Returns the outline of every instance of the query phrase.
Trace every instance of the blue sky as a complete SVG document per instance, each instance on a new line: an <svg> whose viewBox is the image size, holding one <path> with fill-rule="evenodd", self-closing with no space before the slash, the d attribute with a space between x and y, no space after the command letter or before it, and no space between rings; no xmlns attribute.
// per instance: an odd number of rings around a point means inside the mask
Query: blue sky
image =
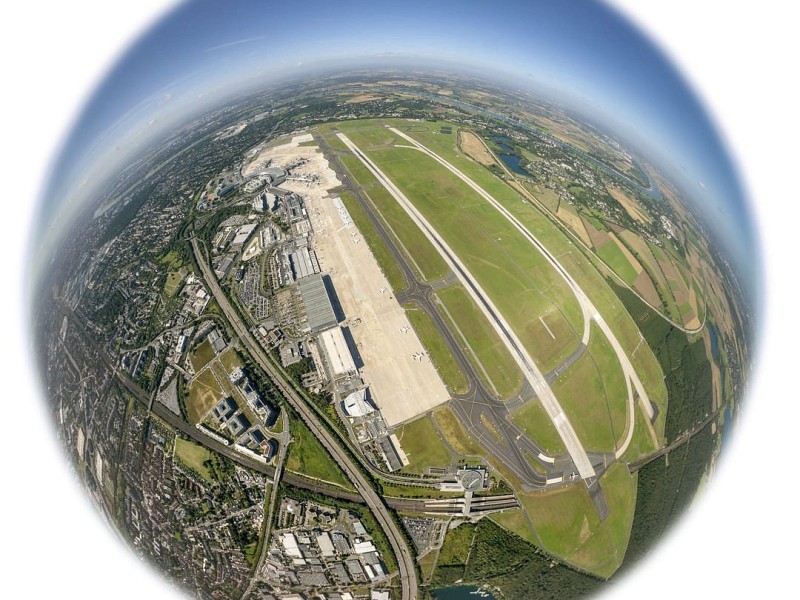
<svg viewBox="0 0 800 600"><path fill-rule="evenodd" d="M345 67L353 59L403 56L421 62L434 57L501 75L535 91L540 83L557 90L592 114L601 115L610 129L658 159L707 216L746 275L758 272L754 228L733 168L701 107L677 74L652 45L603 4L589 1L512 0L500 3L446 0L434 3L415 0L391 3L358 0L281 2L249 0L199 0L182 4L140 39L121 60L94 95L68 140L54 171L55 186L47 196L51 203L78 206L90 188L79 184L97 180L153 135L175 123L188 109L208 105L245 85L281 78L322 61Z"/></svg>

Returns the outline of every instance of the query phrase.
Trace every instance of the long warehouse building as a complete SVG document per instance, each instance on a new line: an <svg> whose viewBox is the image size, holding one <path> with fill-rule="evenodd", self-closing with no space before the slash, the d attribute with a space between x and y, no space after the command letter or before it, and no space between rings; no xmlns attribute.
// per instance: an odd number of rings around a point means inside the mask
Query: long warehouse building
<svg viewBox="0 0 800 600"><path fill-rule="evenodd" d="M340 327L335 327L324 331L320 334L320 338L333 375L335 377L357 372L355 362Z"/></svg>
<svg viewBox="0 0 800 600"><path fill-rule="evenodd" d="M335 326L339 323L334 310L322 274L314 274L298 280L298 286L307 317L307 324L306 329L312 333L316 333Z"/></svg>

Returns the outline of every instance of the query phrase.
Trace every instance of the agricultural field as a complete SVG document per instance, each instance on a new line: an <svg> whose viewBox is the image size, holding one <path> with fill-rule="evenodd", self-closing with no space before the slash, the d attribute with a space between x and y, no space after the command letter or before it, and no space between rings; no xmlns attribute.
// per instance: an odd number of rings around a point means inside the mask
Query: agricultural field
<svg viewBox="0 0 800 600"><path fill-rule="evenodd" d="M496 164L494 158L478 136L473 132L466 130L460 130L458 134L458 141L459 147L466 155L475 160L483 166L488 167Z"/></svg>

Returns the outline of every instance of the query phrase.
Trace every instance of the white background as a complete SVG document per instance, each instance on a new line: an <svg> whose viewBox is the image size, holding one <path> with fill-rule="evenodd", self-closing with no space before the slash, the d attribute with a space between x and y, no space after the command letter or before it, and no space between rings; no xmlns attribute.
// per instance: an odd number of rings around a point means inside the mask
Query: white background
<svg viewBox="0 0 800 600"><path fill-rule="evenodd" d="M749 401L735 438L706 494L652 558L610 594L616 598L699 598L704 596L781 598L794 596L798 492L794 436L798 420L796 320L798 192L797 111L800 101L796 87L798 45L793 2L699 2L695 0L615 0L620 7L659 41L702 97L724 134L756 206L763 234L768 284L766 327ZM117 56L167 6L163 0L109 2L74 0L63 2L4 3L0 105L2 109L3 226L2 357L2 478L0 547L3 564L4 597L165 598L178 596L119 544L73 483L36 393L22 313L23 264L31 211L50 162L69 123Z"/></svg>

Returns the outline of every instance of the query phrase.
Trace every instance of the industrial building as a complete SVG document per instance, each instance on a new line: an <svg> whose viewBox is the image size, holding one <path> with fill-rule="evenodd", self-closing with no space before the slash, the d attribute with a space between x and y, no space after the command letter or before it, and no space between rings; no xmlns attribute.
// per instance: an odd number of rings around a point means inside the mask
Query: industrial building
<svg viewBox="0 0 800 600"><path fill-rule="evenodd" d="M316 540L321 552L323 557L331 557L335 556L335 551L333 543L330 536L326 531L316 536Z"/></svg>
<svg viewBox="0 0 800 600"><path fill-rule="evenodd" d="M396 471L410 463L400 445L399 441L393 433L391 436L381 438L378 442L384 458L390 472Z"/></svg>
<svg viewBox="0 0 800 600"><path fill-rule="evenodd" d="M321 274L315 274L298 280L298 287L307 317L307 323L306 330L315 333L337 326L338 322L325 283Z"/></svg>
<svg viewBox="0 0 800 600"><path fill-rule="evenodd" d="M234 255L224 255L219 261L214 271L217 278L222 279L226 276L232 266L233 262Z"/></svg>
<svg viewBox="0 0 800 600"><path fill-rule="evenodd" d="M232 246L240 246L244 245L253 233L257 226L258 225L254 223L250 223L252 224L243 225L238 229L234 238L231 243Z"/></svg>
<svg viewBox="0 0 800 600"><path fill-rule="evenodd" d="M323 331L320 335L320 339L333 379L343 375L354 374L357 370L355 362L340 327L336 327Z"/></svg>
<svg viewBox="0 0 800 600"><path fill-rule="evenodd" d="M316 274L320 272L320 267L318 261L314 252L309 250L306 246L298 248L296 251L289 254L289 260L292 272L293 278L297 280Z"/></svg>
<svg viewBox="0 0 800 600"><path fill-rule="evenodd" d="M218 354L222 352L226 347L226 343L224 339L217 329L213 329L208 335L207 339L208 339L211 346L215 353Z"/></svg>

